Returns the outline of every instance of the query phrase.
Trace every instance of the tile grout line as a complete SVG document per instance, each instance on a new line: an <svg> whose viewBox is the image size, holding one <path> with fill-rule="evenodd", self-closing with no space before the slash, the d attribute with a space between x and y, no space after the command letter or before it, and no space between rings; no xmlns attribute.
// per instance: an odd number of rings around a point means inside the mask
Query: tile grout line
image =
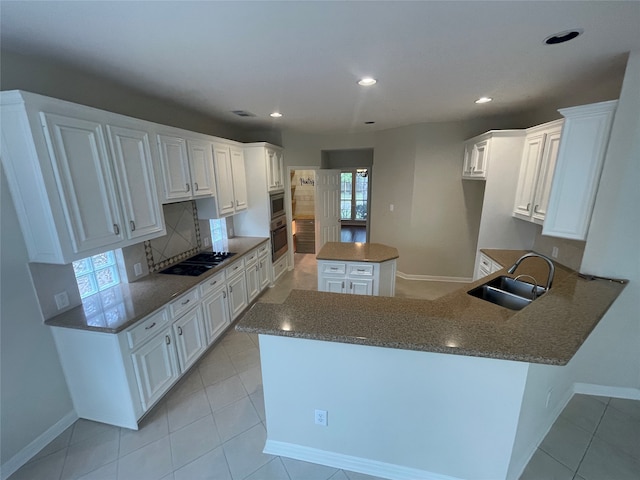
<svg viewBox="0 0 640 480"><path fill-rule="evenodd" d="M592 444L596 434L596 432L606 412L609 407L610 397L606 403L602 413L595 427L588 444L577 466L573 476L571 480L576 480L577 475L581 465L585 458Z"/></svg>

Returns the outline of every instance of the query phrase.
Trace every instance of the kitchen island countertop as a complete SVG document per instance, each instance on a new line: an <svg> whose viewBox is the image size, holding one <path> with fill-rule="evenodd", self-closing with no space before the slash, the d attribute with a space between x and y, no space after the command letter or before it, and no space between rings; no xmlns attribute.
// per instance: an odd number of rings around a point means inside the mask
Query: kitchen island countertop
<svg viewBox="0 0 640 480"><path fill-rule="evenodd" d="M377 243L343 242L326 242L316 256L316 260L344 261L381 263L390 260L399 258L398 250L394 247L389 246Z"/></svg>
<svg viewBox="0 0 640 480"><path fill-rule="evenodd" d="M433 301L393 297L377 297L346 295L313 291L293 290L283 304L256 303L243 317L236 328L241 331L263 334L335 342L510 360L555 365L566 365L624 288L623 284L602 280L587 280L578 276L577 272L557 264L553 288L521 311L510 310L468 295L467 291L497 276L506 274L505 268ZM519 250L484 250L482 251L507 268L526 252ZM516 273L526 273L546 281L547 275L546 264L537 258L522 263Z"/></svg>

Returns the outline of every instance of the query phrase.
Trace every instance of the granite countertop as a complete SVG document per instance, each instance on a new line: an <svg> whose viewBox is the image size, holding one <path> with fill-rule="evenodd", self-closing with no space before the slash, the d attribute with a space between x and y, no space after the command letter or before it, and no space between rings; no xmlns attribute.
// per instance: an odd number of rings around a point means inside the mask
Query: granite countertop
<svg viewBox="0 0 640 480"><path fill-rule="evenodd" d="M623 289L625 285L604 280L585 280L571 270L556 263L556 272L552 289L521 311L513 311L468 295L467 291L497 276L506 274L506 268L433 301L392 297L372 297L311 291L293 290L283 304L256 303L243 317L236 328L241 331L316 340L481 357L555 365L566 365ZM542 284L547 283L547 264L538 259L526 259L515 273L531 274ZM502 250L482 250L491 258L508 268L526 251Z"/></svg>
<svg viewBox="0 0 640 480"><path fill-rule="evenodd" d="M397 249L386 245L375 243L359 243L327 242L316 255L316 259L320 260L343 261L368 262L379 263L398 258L399 256Z"/></svg>
<svg viewBox="0 0 640 480"><path fill-rule="evenodd" d="M50 326L96 331L106 333L118 333L162 307L177 297L204 281L209 277L218 273L250 251L269 239L262 237L236 237L228 240L228 250L237 254L198 277L153 273L133 283L123 283L104 292L104 297L110 299L99 306L88 302L45 321ZM209 248L202 251L213 251Z"/></svg>

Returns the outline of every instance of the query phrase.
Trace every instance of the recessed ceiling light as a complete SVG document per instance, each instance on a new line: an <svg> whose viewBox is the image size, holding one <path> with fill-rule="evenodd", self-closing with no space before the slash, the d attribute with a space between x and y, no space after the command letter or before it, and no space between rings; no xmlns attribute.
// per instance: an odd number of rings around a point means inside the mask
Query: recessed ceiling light
<svg viewBox="0 0 640 480"><path fill-rule="evenodd" d="M373 85L377 83L377 80L373 78L369 77L363 77L365 78L361 78L358 82L359 85L364 86L369 86Z"/></svg>
<svg viewBox="0 0 640 480"><path fill-rule="evenodd" d="M477 104L481 104L491 102L493 99L490 97L481 97L474 102Z"/></svg>
<svg viewBox="0 0 640 480"><path fill-rule="evenodd" d="M365 121L364 124L369 125L375 124L377 122L373 121Z"/></svg>
<svg viewBox="0 0 640 480"><path fill-rule="evenodd" d="M574 30L569 30L557 33L545 38L544 43L548 45L553 45L563 43L571 40L577 37L583 33L583 29L572 29Z"/></svg>
<svg viewBox="0 0 640 480"><path fill-rule="evenodd" d="M269 115L273 118L279 118L283 116L281 113L278 112L274 112Z"/></svg>

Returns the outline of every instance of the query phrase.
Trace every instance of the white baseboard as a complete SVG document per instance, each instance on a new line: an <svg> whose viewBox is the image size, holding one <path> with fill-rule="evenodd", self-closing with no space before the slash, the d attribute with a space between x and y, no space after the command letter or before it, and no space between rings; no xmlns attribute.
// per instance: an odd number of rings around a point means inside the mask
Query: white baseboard
<svg viewBox="0 0 640 480"><path fill-rule="evenodd" d="M640 400L640 388L617 387L583 383L574 383L574 393L600 396L636 400Z"/></svg>
<svg viewBox="0 0 640 480"><path fill-rule="evenodd" d="M79 418L75 411L71 411L58 421L2 465L0 467L1 475L1 479L5 480L11 475L24 465L53 440L62 433L69 427Z"/></svg>
<svg viewBox="0 0 640 480"><path fill-rule="evenodd" d="M462 479L413 468L357 457L322 450L279 441L267 440L264 450L265 453L328 466L345 470L393 480L462 480Z"/></svg>
<svg viewBox="0 0 640 480"><path fill-rule="evenodd" d="M451 282L458 283L468 283L472 282L473 278L471 277L456 277L438 276L422 275L408 274L398 271L396 274L397 277L408 280L429 281Z"/></svg>

